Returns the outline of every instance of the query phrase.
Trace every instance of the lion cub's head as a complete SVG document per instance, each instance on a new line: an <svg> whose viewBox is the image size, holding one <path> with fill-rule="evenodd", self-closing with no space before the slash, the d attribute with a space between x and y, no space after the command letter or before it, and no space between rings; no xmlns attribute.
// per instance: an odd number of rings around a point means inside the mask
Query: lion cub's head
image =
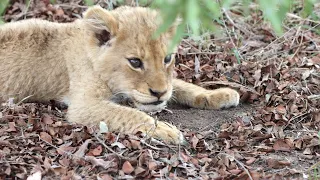
<svg viewBox="0 0 320 180"><path fill-rule="evenodd" d="M98 6L87 9L84 15L84 19L88 21L91 29L95 31L95 37L94 44L100 48L97 54L92 57L94 71L98 73L101 78L107 83L114 95L124 95L129 98L138 109L145 111L157 111L163 109L172 94L172 82L174 62L174 55L168 52L168 46L175 31L175 24L165 33L156 38L153 37L160 24L159 14L155 10L139 7L121 7L112 11L108 11Z"/></svg>

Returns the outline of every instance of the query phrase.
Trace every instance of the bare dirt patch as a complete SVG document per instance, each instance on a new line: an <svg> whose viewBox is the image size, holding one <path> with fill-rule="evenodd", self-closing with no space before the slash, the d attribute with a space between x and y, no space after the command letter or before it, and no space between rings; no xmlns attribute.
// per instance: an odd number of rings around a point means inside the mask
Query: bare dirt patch
<svg viewBox="0 0 320 180"><path fill-rule="evenodd" d="M171 105L167 108L171 111L163 111L157 115L158 119L173 123L175 125L184 129L189 129L194 131L201 130L207 130L211 129L217 131L223 123L229 123L240 117L245 116L249 116L254 111L254 107L248 104L242 104L237 107L232 108L228 109L216 110L204 110L191 108L184 106L175 105Z"/></svg>

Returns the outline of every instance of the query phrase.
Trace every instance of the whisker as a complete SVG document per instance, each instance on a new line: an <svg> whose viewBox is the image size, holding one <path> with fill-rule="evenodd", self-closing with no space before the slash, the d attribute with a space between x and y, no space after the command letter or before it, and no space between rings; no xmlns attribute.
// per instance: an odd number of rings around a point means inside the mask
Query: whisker
<svg viewBox="0 0 320 180"><path fill-rule="evenodd" d="M173 95L172 95L170 100L174 101L176 104L178 101L178 99Z"/></svg>

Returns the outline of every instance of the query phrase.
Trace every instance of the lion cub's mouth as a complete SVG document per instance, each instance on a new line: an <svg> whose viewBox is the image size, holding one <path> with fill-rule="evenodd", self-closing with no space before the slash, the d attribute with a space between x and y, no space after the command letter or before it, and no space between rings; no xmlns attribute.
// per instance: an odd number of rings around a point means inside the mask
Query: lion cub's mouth
<svg viewBox="0 0 320 180"><path fill-rule="evenodd" d="M135 99L130 97L126 94L122 93L118 93L120 94L114 95L112 96L110 100L118 104L127 106L134 107L140 110L147 112L157 112L163 110L166 106L166 101L159 101L149 102L147 103L138 101Z"/></svg>
<svg viewBox="0 0 320 180"><path fill-rule="evenodd" d="M154 101L156 102L146 103L142 103L140 104L147 105L158 105L164 102L162 101Z"/></svg>
<svg viewBox="0 0 320 180"><path fill-rule="evenodd" d="M165 110L166 105L166 101L157 101L149 103L143 103L136 101L134 101L134 105L137 109L147 112L158 112L163 110L164 108Z"/></svg>

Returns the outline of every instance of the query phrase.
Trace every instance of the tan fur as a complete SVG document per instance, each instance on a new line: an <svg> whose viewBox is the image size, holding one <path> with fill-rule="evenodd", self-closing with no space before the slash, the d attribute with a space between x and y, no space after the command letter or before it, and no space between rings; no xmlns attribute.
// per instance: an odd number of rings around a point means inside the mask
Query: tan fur
<svg viewBox="0 0 320 180"><path fill-rule="evenodd" d="M159 24L158 12L146 8L134 7L122 7L112 11L108 11L96 6L91 8L84 14L84 18L68 24L59 24L35 19L6 24L0 27L0 102L12 97L17 101L29 96L28 101L47 101L51 99L61 100L67 98L69 102L68 121L90 125L103 121L107 123L110 130L131 133L139 131L172 143L179 143L183 142L183 137L177 128L161 121L156 121L145 113L136 109L119 105L109 100L114 96L122 93L132 99L136 107L143 110L159 110L164 108L166 103L173 95L176 102L198 108L209 109L215 109L239 105L239 94L234 90L227 88L210 91L194 85L176 79L172 79L174 60L168 64L164 64L164 59L167 54L167 47L170 39L174 34L175 26L171 27L168 32L164 33L157 39L151 38ZM100 46L96 35L104 29L111 33L111 39L104 45ZM160 99L163 103L159 105L148 105L142 104L157 101L157 97L150 95L149 88L160 92L167 91ZM144 69L136 69L131 67L127 58L137 57L144 62Z"/></svg>

